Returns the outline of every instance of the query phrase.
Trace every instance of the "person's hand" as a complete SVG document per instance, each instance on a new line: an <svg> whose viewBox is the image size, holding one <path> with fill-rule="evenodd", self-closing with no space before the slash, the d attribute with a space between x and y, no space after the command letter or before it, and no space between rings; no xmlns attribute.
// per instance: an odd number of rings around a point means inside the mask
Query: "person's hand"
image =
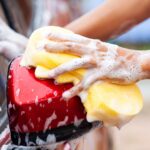
<svg viewBox="0 0 150 150"><path fill-rule="evenodd" d="M87 73L81 82L76 85L72 88L64 93L63 92L63 97L67 99L72 97L78 94L83 90L85 90L91 85L97 81L100 80L105 80L121 84L129 84L133 82L135 82L143 78L144 78L145 74L142 71L140 63L140 57L142 52L138 51L131 51L127 49L122 48L116 45L105 43L99 40L91 39L75 34L72 33L68 34L61 34L63 33L57 34L51 30L48 35L49 43L44 46L45 50L48 52L62 53L73 54L79 56L80 56L80 58L72 60L72 61L65 63L49 71L47 75L47 78L54 78L59 75L73 70L81 68L85 68L87 69Z"/></svg>
<svg viewBox="0 0 150 150"><path fill-rule="evenodd" d="M27 42L27 38L22 35L21 35L17 33L11 29L5 24L1 18L0 19L0 55L4 56L6 59L10 60L21 54L25 49Z"/></svg>

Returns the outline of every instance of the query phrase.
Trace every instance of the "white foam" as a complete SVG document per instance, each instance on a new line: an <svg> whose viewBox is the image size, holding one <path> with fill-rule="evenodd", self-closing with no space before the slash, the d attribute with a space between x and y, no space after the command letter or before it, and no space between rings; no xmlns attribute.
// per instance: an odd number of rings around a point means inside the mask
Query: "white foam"
<svg viewBox="0 0 150 150"><path fill-rule="evenodd" d="M46 119L44 127L44 130L47 130L52 121L56 119L57 117L54 111L53 114L49 117Z"/></svg>
<svg viewBox="0 0 150 150"><path fill-rule="evenodd" d="M54 96L57 96L58 94L55 90L54 92Z"/></svg>
<svg viewBox="0 0 150 150"><path fill-rule="evenodd" d="M25 115L25 111L21 111L21 117L24 113Z"/></svg>
<svg viewBox="0 0 150 150"><path fill-rule="evenodd" d="M13 104L12 106L11 101L8 105L9 110L10 109L13 108Z"/></svg>
<svg viewBox="0 0 150 150"><path fill-rule="evenodd" d="M56 138L54 134L48 134L47 139L46 137L46 141L42 140L41 138L37 136L36 141L37 144L40 145L51 144L56 143ZM46 145L46 147L47 147L47 146Z"/></svg>
<svg viewBox="0 0 150 150"><path fill-rule="evenodd" d="M45 144L45 140L44 142L41 138L40 139L37 135L36 142L38 145L44 145Z"/></svg>
<svg viewBox="0 0 150 150"><path fill-rule="evenodd" d="M48 134L47 139L46 138L47 143L55 143L56 141L56 136L53 134Z"/></svg>
<svg viewBox="0 0 150 150"><path fill-rule="evenodd" d="M83 120L84 119L78 119L78 117L76 115L74 118L74 125L77 127L80 125Z"/></svg>
<svg viewBox="0 0 150 150"><path fill-rule="evenodd" d="M8 75L8 79L11 79L13 77L10 75Z"/></svg>
<svg viewBox="0 0 150 150"><path fill-rule="evenodd" d="M29 105L29 111L33 110L32 109L31 105L30 107Z"/></svg>
<svg viewBox="0 0 150 150"><path fill-rule="evenodd" d="M18 124L15 126L16 133L17 132L21 132L21 130Z"/></svg>
<svg viewBox="0 0 150 150"><path fill-rule="evenodd" d="M39 117L37 119L39 123L41 120L41 118Z"/></svg>
<svg viewBox="0 0 150 150"><path fill-rule="evenodd" d="M69 118L68 116L65 116L64 120L60 121L57 126L57 127L61 126L66 125L67 122Z"/></svg>
<svg viewBox="0 0 150 150"><path fill-rule="evenodd" d="M30 134L26 133L25 138L26 145L29 145L29 135Z"/></svg>
<svg viewBox="0 0 150 150"><path fill-rule="evenodd" d="M20 89L19 87L16 91L16 96L18 97L20 93Z"/></svg>
<svg viewBox="0 0 150 150"><path fill-rule="evenodd" d="M48 103L49 105L52 101L52 98L48 98Z"/></svg>
<svg viewBox="0 0 150 150"><path fill-rule="evenodd" d="M15 111L15 104L12 105L12 106Z"/></svg>
<svg viewBox="0 0 150 150"><path fill-rule="evenodd" d="M33 122L30 122L30 126L34 129L34 125Z"/></svg>
<svg viewBox="0 0 150 150"><path fill-rule="evenodd" d="M35 99L35 104L38 105L39 101L38 100L38 96L36 96Z"/></svg>
<svg viewBox="0 0 150 150"><path fill-rule="evenodd" d="M28 132L28 128L24 123L22 126L24 132Z"/></svg>

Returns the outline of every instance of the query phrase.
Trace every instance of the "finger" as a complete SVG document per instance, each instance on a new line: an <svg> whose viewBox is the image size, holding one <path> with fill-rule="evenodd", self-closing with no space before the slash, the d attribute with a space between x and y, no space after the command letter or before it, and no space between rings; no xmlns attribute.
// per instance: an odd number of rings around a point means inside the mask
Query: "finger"
<svg viewBox="0 0 150 150"><path fill-rule="evenodd" d="M67 100L72 98L73 97L77 95L83 90L83 85L81 81L80 83L79 83L70 89L64 92L62 96L63 98L63 99Z"/></svg>
<svg viewBox="0 0 150 150"><path fill-rule="evenodd" d="M99 80L99 81L104 79L106 75L107 72L105 72L101 69L93 68L92 70L88 71L86 75L82 81L83 86L84 90L88 90L86 89L88 88L97 81Z"/></svg>
<svg viewBox="0 0 150 150"><path fill-rule="evenodd" d="M74 42L87 44L93 40L80 35L72 33L69 33L55 32L52 31L48 33L48 39L52 40L61 41L70 41Z"/></svg>
<svg viewBox="0 0 150 150"><path fill-rule="evenodd" d="M97 81L103 79L104 78L104 74L102 73L96 72L91 73L88 77L85 77L88 79L84 79L83 82L83 86L85 90L87 89L93 84Z"/></svg>
<svg viewBox="0 0 150 150"><path fill-rule="evenodd" d="M98 80L101 76L95 71L97 69L94 69L86 75L82 81L70 89L63 93L62 97L65 99L67 99L67 100L79 94L82 90L86 89L93 83Z"/></svg>
<svg viewBox="0 0 150 150"><path fill-rule="evenodd" d="M93 47L93 49L85 45L79 43L67 42L48 42L50 43L46 44L44 48L47 49L45 50L49 52L62 53L67 53L77 55L79 56L90 53L91 52L95 49Z"/></svg>
<svg viewBox="0 0 150 150"><path fill-rule="evenodd" d="M92 61L92 58L87 56L86 57L80 58L75 59L69 62L67 62L59 66L54 69L50 70L48 73L48 78L53 78L57 76L66 72L67 72L81 68L85 68L90 67L94 65L94 61Z"/></svg>

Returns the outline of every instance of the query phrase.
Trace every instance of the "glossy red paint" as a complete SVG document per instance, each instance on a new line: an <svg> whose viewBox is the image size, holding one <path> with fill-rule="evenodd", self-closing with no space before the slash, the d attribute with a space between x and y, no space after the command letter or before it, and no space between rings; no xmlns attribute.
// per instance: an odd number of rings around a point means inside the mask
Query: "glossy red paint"
<svg viewBox="0 0 150 150"><path fill-rule="evenodd" d="M66 126L73 123L79 119L86 119L86 114L84 108L81 102L79 97L75 97L67 101L63 100L61 97L62 93L73 86L71 83L67 84L57 84L52 80L48 79L44 80L37 79L34 74L35 68L29 68L23 67L19 65L21 58L17 58L11 63L8 74L7 92L8 106L8 113L11 132L12 131L23 133L26 133L42 131L49 129L57 128L59 124L60 125L65 125ZM63 123L64 120L64 124Z"/></svg>

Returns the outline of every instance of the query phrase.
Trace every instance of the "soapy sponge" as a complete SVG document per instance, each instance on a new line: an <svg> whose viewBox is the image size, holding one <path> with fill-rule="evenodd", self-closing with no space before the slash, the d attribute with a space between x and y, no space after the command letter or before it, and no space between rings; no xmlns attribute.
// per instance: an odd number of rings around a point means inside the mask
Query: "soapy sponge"
<svg viewBox="0 0 150 150"><path fill-rule="evenodd" d="M87 117L88 121L93 121L98 120L102 121L106 124L115 126L120 127L132 119L136 115L139 113L142 108L143 104L142 96L140 91L136 84L126 85L120 85L104 82L97 82L91 86L87 91L86 96L80 97L87 112ZM63 28L52 26L47 26L49 27L44 27L37 30L32 34L29 40L25 53L21 62L21 65L25 66L29 66L36 67L35 72L35 77L45 79L48 70L56 67L63 63L68 62L78 57L78 56L66 54L59 53L51 53L47 52L43 49L44 50L38 50L38 46L42 43L48 43L49 41L45 35L51 30L59 33L61 32L67 34L75 34ZM58 83L63 83L72 82L76 84L83 78L86 73L86 69L78 69L73 71L63 74L59 76L55 79Z"/></svg>

